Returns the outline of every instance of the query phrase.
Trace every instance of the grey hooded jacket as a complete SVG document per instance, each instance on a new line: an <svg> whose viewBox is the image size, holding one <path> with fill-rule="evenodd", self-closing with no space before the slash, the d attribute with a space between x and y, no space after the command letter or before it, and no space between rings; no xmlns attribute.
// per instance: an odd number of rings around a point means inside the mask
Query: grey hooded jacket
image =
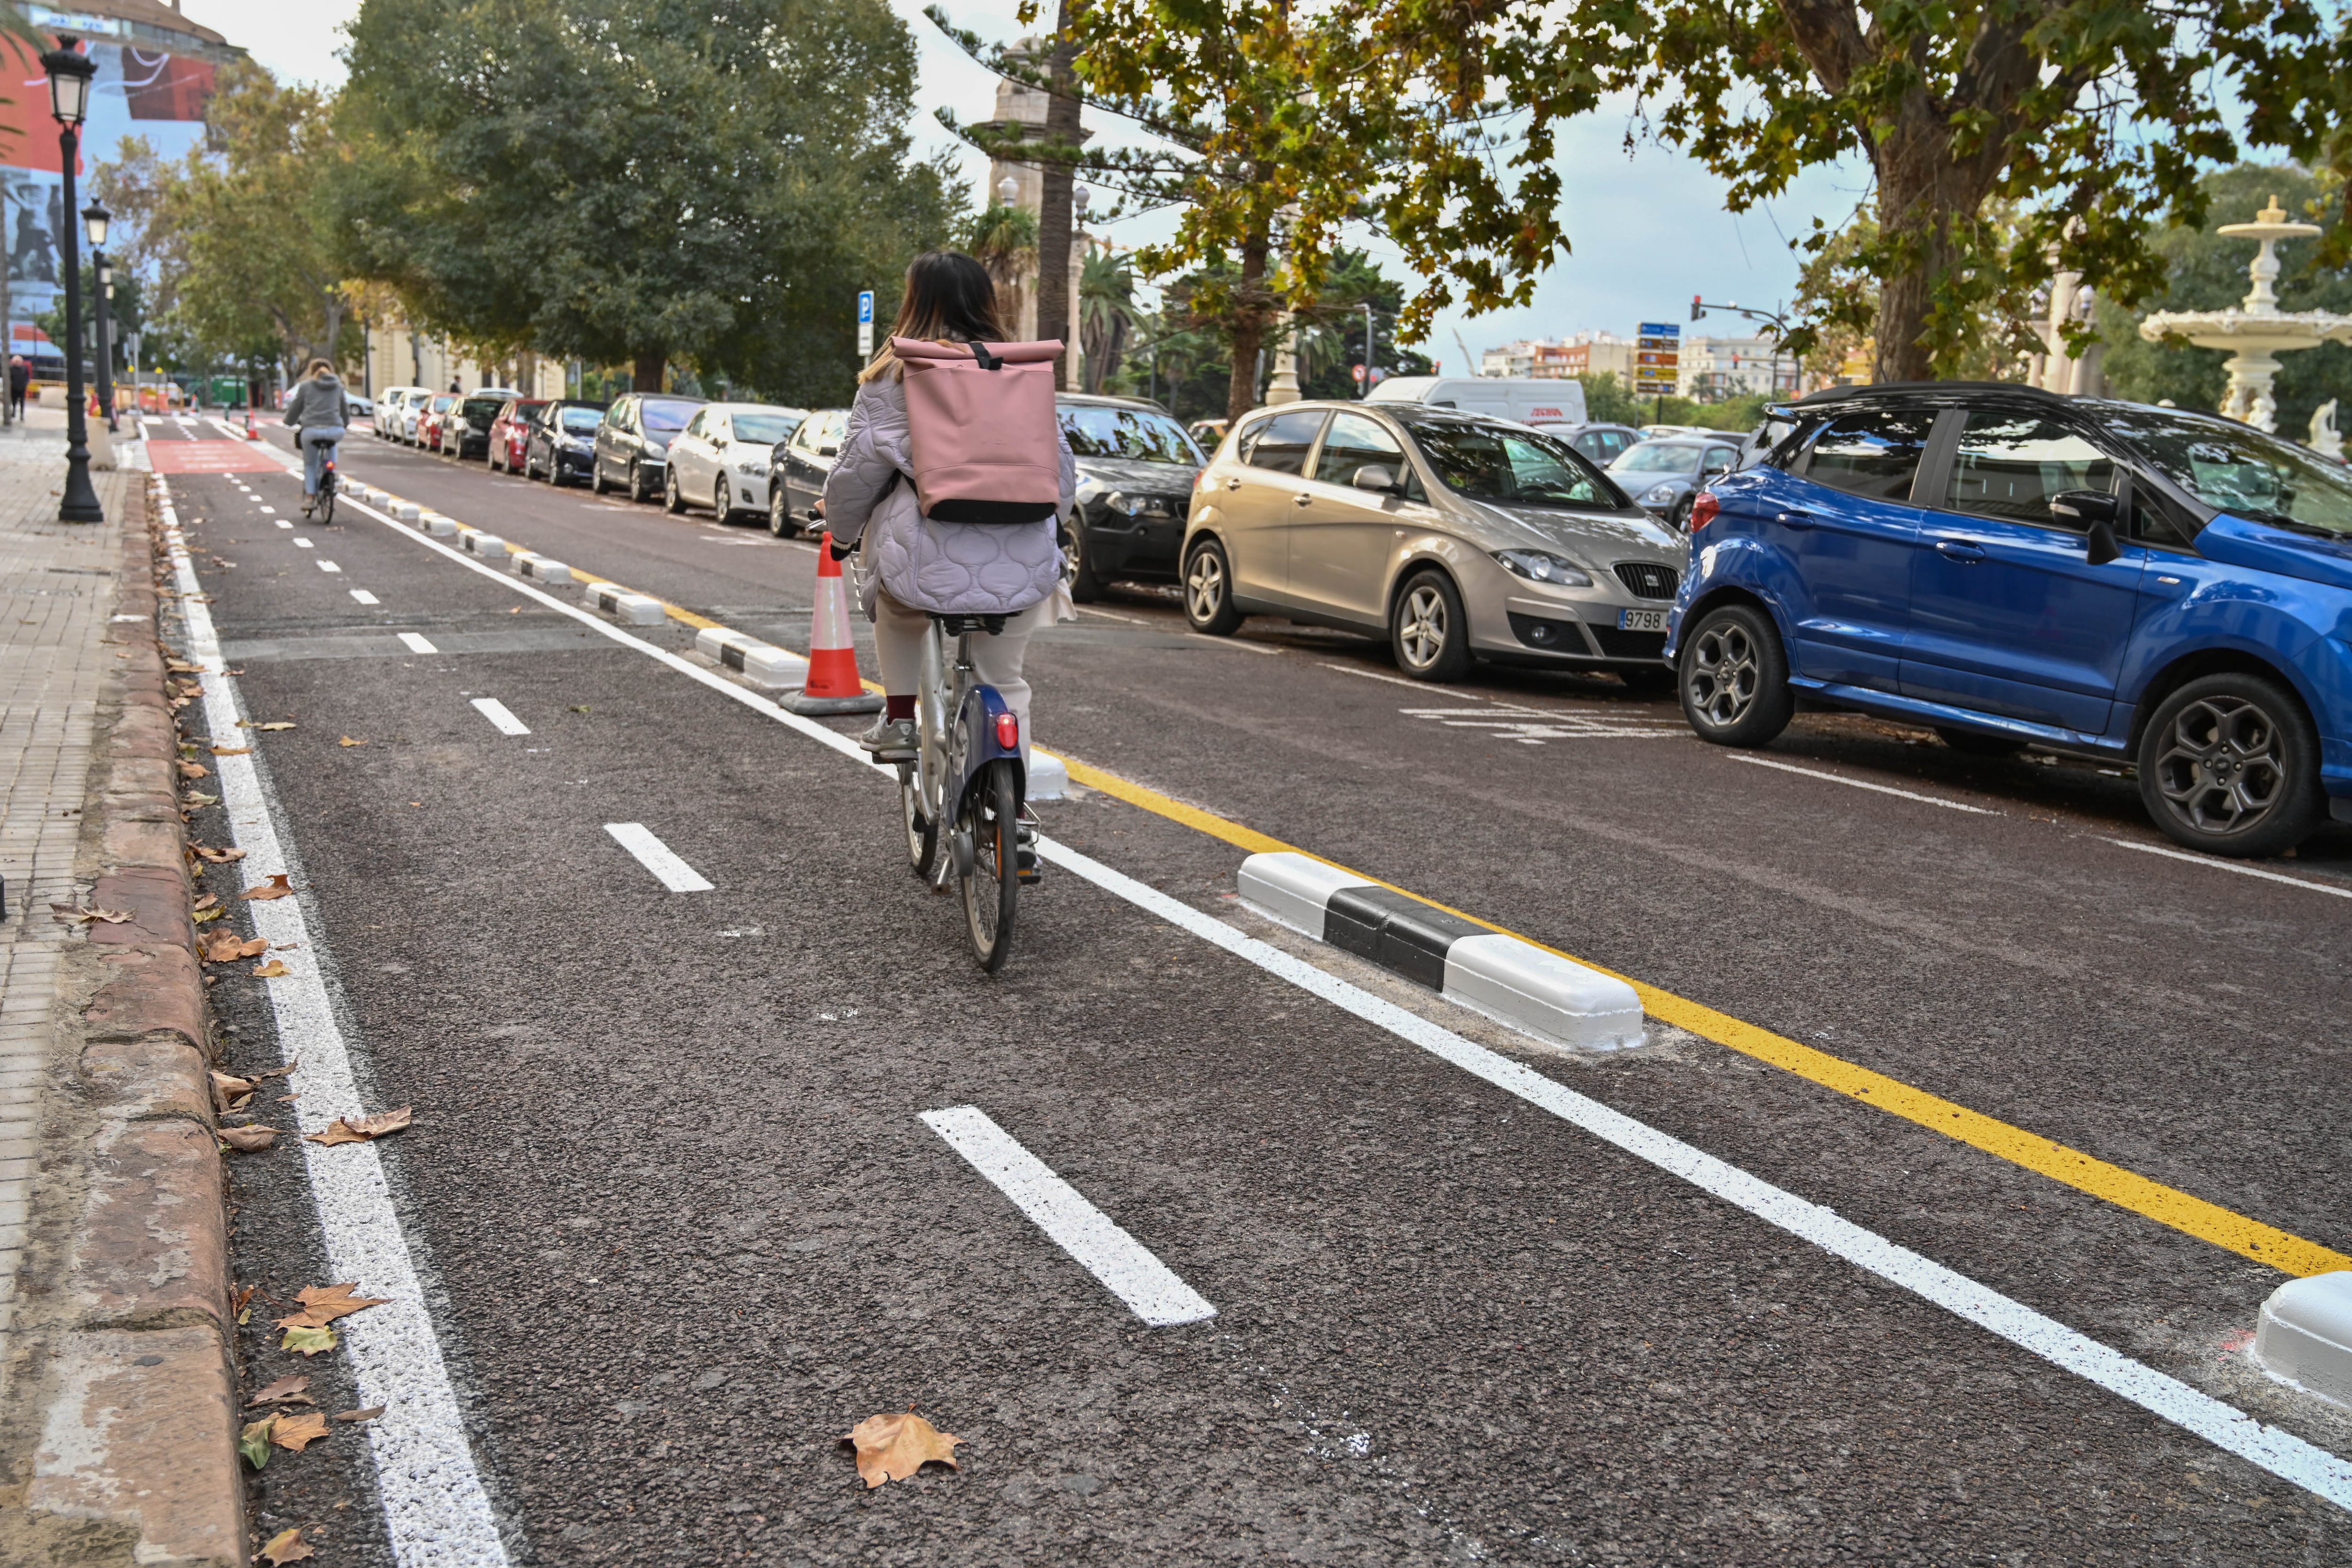
<svg viewBox="0 0 2352 1568"><path fill-rule="evenodd" d="M1054 519L1031 524L992 525L935 522L921 517L913 483L910 431L904 386L895 374L865 383L856 396L845 437L824 489L825 524L843 547L863 541L866 564L861 598L870 617L876 582L896 600L913 608L939 614L1015 614L1049 597L1064 568ZM1067 515L1076 493L1074 457L1064 436L1060 441L1060 515Z"/></svg>
<svg viewBox="0 0 2352 1568"><path fill-rule="evenodd" d="M289 396L282 424L299 429L306 427L348 427L350 412L342 383L331 374L304 379Z"/></svg>

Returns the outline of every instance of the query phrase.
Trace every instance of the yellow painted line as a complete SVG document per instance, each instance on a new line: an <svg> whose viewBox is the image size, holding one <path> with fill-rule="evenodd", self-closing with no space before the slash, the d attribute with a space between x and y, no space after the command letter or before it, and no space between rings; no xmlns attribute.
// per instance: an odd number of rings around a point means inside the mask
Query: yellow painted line
<svg viewBox="0 0 2352 1568"><path fill-rule="evenodd" d="M1465 911L1458 910L1091 765L1064 757L1071 780L1248 851L1300 853L1499 933L1508 935L1632 984L1650 1016L2233 1253L2299 1277L2352 1268L2352 1257L2269 1226L1900 1081L1541 942Z"/></svg>

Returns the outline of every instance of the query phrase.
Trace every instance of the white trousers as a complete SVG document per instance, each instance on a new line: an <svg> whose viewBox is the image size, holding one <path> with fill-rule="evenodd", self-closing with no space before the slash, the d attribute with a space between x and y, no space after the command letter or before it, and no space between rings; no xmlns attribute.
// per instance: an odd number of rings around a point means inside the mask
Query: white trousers
<svg viewBox="0 0 2352 1568"><path fill-rule="evenodd" d="M1024 773L1029 768L1031 689L1022 673L1027 642L1051 612L1050 598L1008 619L1003 632L994 636L977 631L971 636L971 661L980 680L996 689L1019 721ZM877 591L875 605L876 645L881 681L887 696L914 696L919 694L924 641L931 626L929 613L901 605L886 591Z"/></svg>

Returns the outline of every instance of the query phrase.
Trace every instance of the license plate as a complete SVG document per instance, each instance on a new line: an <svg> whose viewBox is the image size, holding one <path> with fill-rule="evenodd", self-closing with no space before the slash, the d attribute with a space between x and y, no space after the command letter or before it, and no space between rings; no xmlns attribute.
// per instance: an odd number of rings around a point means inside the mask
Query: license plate
<svg viewBox="0 0 2352 1568"><path fill-rule="evenodd" d="M1629 609L1621 611L1618 624L1619 629L1633 631L1663 632L1667 629L1668 611L1651 609Z"/></svg>

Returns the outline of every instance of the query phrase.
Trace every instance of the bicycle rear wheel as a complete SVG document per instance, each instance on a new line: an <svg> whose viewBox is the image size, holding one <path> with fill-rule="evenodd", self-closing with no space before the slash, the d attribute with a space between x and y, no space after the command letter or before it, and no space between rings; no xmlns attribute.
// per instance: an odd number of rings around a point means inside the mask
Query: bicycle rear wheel
<svg viewBox="0 0 2352 1568"><path fill-rule="evenodd" d="M917 879L928 880L936 863L939 838L938 825L924 816L920 796L919 771L912 765L903 763L898 769L903 823L911 868Z"/></svg>
<svg viewBox="0 0 2352 1568"><path fill-rule="evenodd" d="M986 973L998 973L1009 957L1015 919L1018 885L1017 796L1013 763L1003 760L989 763L966 794L958 824L960 832L970 834L973 850L970 869L962 876L961 888L968 926L975 954Z"/></svg>
<svg viewBox="0 0 2352 1568"><path fill-rule="evenodd" d="M322 524L331 524L334 517L338 485L331 474L322 484L318 495L315 520Z"/></svg>

